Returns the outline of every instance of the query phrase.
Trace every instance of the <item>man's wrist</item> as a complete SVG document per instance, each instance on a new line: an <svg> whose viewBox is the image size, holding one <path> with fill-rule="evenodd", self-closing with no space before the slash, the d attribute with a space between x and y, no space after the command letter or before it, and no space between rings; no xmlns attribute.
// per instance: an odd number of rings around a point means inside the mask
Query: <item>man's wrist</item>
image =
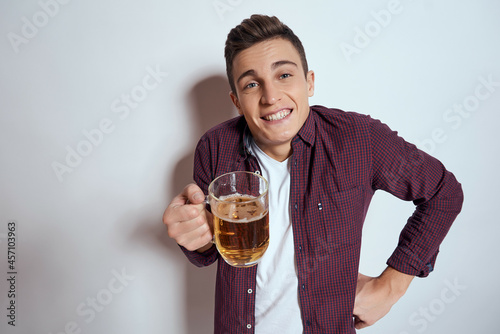
<svg viewBox="0 0 500 334"><path fill-rule="evenodd" d="M208 243L204 246L196 250L196 252L201 253L203 253L211 248L212 248L213 244L214 243L210 242Z"/></svg>
<svg viewBox="0 0 500 334"><path fill-rule="evenodd" d="M399 271L389 266L384 270L384 271L379 277L380 280L386 284L389 290L390 296L394 299L394 303L401 298L406 292L410 284L415 276L406 274Z"/></svg>

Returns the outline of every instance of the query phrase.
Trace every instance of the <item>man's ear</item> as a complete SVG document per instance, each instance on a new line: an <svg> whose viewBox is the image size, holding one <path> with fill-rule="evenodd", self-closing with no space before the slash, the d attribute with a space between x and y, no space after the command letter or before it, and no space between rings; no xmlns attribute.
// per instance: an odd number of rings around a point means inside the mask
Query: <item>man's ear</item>
<svg viewBox="0 0 500 334"><path fill-rule="evenodd" d="M313 71L311 69L307 74L306 80L307 78L308 92L308 97L312 97L314 94L314 87L315 75Z"/></svg>
<svg viewBox="0 0 500 334"><path fill-rule="evenodd" d="M239 114L242 115L243 115L243 112L242 112L238 97L236 95L234 92L230 91L229 95L233 103L237 109Z"/></svg>

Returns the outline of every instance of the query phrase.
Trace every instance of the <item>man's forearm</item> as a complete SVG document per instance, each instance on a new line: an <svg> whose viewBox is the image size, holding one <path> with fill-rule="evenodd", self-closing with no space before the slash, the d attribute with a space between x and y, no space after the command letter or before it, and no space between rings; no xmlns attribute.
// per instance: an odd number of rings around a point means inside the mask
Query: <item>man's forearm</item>
<svg viewBox="0 0 500 334"><path fill-rule="evenodd" d="M390 293L390 297L395 302L401 298L406 292L410 284L415 276L409 275L401 272L389 266L384 270L384 271L379 277L380 282L386 284L389 289Z"/></svg>

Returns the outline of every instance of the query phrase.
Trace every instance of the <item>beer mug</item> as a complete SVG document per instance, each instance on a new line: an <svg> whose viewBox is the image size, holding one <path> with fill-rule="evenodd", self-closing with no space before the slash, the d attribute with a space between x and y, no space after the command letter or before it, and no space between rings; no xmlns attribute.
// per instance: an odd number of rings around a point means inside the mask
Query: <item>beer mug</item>
<svg viewBox="0 0 500 334"><path fill-rule="evenodd" d="M208 201L213 215L214 235L214 241L221 256L229 265L236 267L249 267L257 264L269 246L268 183L262 176L251 172L237 171L221 175L211 182L208 191Z"/></svg>

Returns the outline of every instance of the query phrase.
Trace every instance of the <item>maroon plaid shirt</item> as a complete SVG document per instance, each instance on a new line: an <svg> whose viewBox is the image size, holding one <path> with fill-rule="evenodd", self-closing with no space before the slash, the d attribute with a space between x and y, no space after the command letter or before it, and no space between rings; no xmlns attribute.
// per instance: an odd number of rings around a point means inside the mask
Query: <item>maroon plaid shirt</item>
<svg viewBox="0 0 500 334"><path fill-rule="evenodd" d="M398 245L386 264L404 273L424 277L433 269L439 246L461 208L463 197L461 186L439 161L406 142L384 124L365 115L317 106L313 106L304 125L292 142L290 208L299 285L298 290L304 333L355 333L352 317L358 270L363 222L371 199L376 189L384 190L403 200L415 202L416 209L401 233ZM198 266L207 266L218 260L215 303L215 333L254 333L254 316L257 267L233 268L220 259L216 247L201 254L183 249L190 261ZM195 155L194 180L206 193L209 183L220 174L237 170L260 171L256 158L246 150L249 133L244 117L237 117L210 130L199 141Z"/></svg>

